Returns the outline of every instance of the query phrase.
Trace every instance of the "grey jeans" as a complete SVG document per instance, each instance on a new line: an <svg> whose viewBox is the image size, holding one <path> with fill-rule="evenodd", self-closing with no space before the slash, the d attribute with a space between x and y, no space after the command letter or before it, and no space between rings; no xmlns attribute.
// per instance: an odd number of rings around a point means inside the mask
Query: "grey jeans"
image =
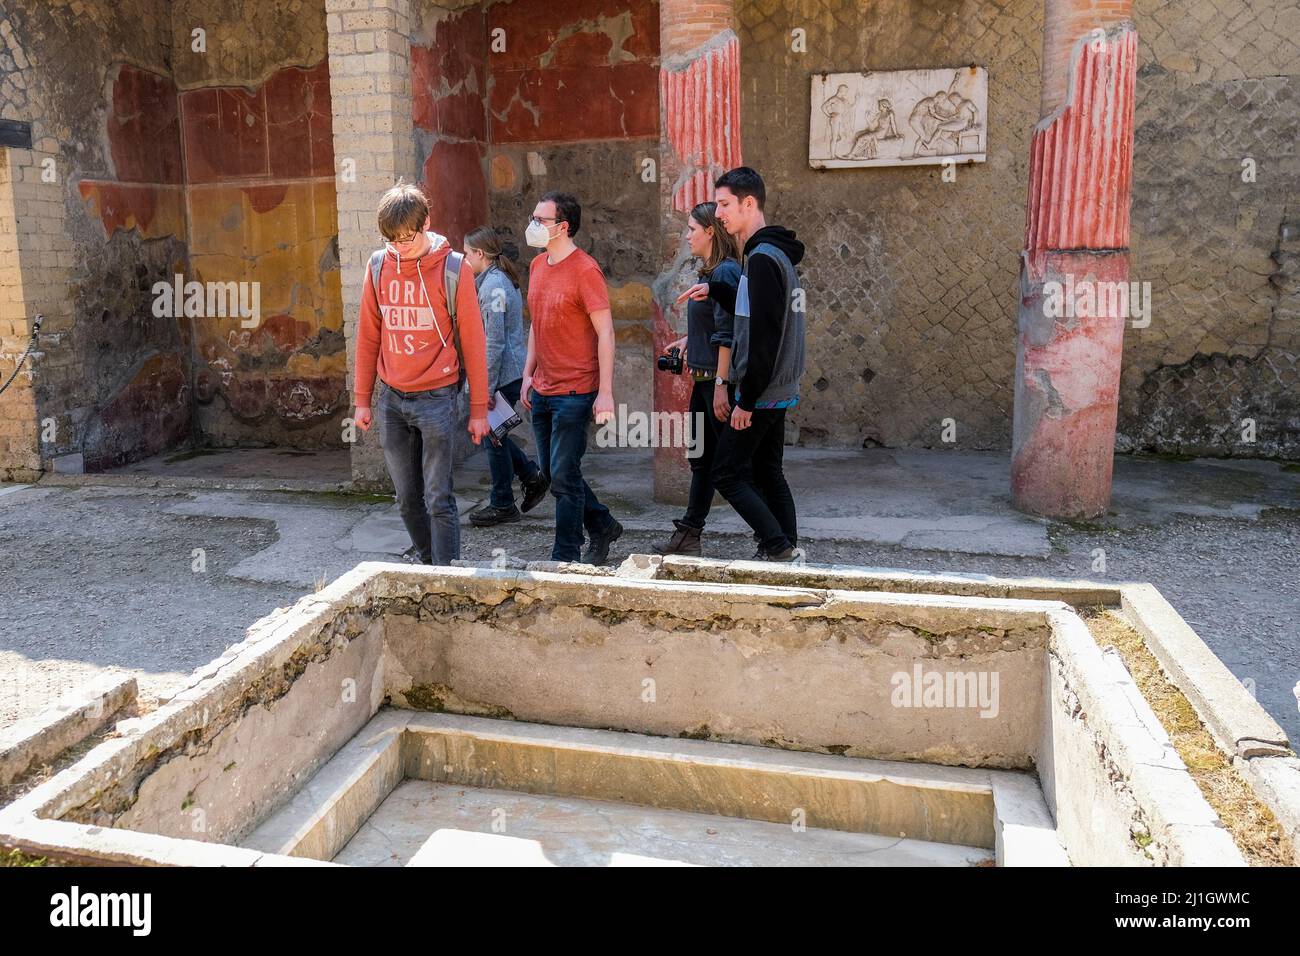
<svg viewBox="0 0 1300 956"><path fill-rule="evenodd" d="M401 516L419 558L426 564L445 565L460 557L459 516L453 488L453 440L458 421L456 384L429 391L409 393L399 392L380 380L373 414L388 471L393 482Z"/></svg>

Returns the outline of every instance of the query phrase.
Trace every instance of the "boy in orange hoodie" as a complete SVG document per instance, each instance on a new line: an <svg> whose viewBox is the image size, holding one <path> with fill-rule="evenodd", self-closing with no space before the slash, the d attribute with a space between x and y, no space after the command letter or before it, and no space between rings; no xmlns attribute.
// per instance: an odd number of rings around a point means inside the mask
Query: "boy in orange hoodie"
<svg viewBox="0 0 1300 956"><path fill-rule="evenodd" d="M453 489L453 438L458 419L457 398L463 377L468 380L470 392L469 434L477 445L488 433L486 347L473 272L440 234L424 231L428 215L427 202L417 186L400 184L383 195L378 210L378 225L387 245L373 256L364 276L357 336L355 375L355 423L365 431L375 421L404 524L413 542L406 559L427 564L447 564L460 557L459 516ZM455 319L448 307L448 289L454 284Z"/></svg>

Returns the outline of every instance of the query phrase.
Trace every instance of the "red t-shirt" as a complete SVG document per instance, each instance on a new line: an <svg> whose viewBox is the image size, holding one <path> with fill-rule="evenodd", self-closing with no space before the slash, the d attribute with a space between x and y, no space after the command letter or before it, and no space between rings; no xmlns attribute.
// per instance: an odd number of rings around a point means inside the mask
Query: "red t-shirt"
<svg viewBox="0 0 1300 956"><path fill-rule="evenodd" d="M601 268L590 255L578 247L558 264L549 264L545 250L531 261L528 300L535 353L535 365L532 386L539 394L550 395L593 393L599 391L598 337L590 317L591 313L610 308L607 286Z"/></svg>

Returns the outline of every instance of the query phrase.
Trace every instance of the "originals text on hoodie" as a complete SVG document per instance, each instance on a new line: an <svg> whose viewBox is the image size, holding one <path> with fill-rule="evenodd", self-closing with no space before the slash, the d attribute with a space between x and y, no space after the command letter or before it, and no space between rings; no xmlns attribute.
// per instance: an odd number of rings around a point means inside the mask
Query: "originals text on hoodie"
<svg viewBox="0 0 1300 956"><path fill-rule="evenodd" d="M437 389L458 382L462 358L470 385L470 415L474 418L485 418L487 395L485 338L472 270L463 262L456 295L456 311L463 357L456 354L454 333L447 303L444 270L450 247L442 236L429 232L429 249L412 258L400 258L391 248L385 253L377 290L368 268L364 277L358 328L354 390L356 405L369 408L376 375L390 386L405 393Z"/></svg>

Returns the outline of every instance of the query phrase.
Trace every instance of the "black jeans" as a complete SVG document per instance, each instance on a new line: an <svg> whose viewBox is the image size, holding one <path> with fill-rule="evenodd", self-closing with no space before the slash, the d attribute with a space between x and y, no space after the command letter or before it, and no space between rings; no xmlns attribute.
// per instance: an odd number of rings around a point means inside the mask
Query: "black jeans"
<svg viewBox="0 0 1300 956"><path fill-rule="evenodd" d="M713 470L720 433L727 428L726 423L718 421L713 412L714 379L706 379L694 383L690 398L688 424L691 431L691 442L693 447L697 441L699 454L688 459L692 474L686 514L682 520L687 526L702 530L710 510L715 490ZM701 435L695 435L695 429L702 423Z"/></svg>
<svg viewBox="0 0 1300 956"><path fill-rule="evenodd" d="M783 457L785 409L755 409L749 427L738 431L728 426L721 434L715 456L713 475L716 488L758 536L760 549L769 553L777 553L797 544L797 524L794 500L783 472Z"/></svg>
<svg viewBox="0 0 1300 956"><path fill-rule="evenodd" d="M523 450L508 434L502 440L500 445L493 444L489 439L486 443L492 484L490 502L493 507L508 508L514 506L513 479L517 476L522 482L533 481L540 473L540 467L529 458ZM497 389L513 405L517 405L520 399L521 378L501 386Z"/></svg>

